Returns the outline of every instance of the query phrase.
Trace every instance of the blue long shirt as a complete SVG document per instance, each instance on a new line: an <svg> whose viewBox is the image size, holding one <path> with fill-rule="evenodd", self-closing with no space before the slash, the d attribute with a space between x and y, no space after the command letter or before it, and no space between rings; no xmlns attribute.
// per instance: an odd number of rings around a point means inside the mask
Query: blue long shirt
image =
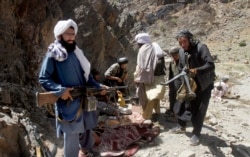
<svg viewBox="0 0 250 157"><path fill-rule="evenodd" d="M68 54L68 58L62 62L57 61L52 57L50 52L48 52L45 57L43 61L41 69L39 75L39 81L42 86L48 91L53 92L56 96L61 97L67 87L89 86L97 88L101 88L99 84L93 79L92 75L89 75L88 81L86 82L83 69L81 67L80 63L75 54L76 53L70 52ZM56 123L57 133L58 137L61 131L68 133L81 133L85 131L83 130L91 129L95 127L97 122L96 115L96 111L89 112L83 111L80 117L75 121L71 123L63 123L57 120ZM81 98L75 99L68 104L67 105L67 101L60 99L57 101L55 108L56 116L61 115L64 120L70 121L74 119L81 104Z"/></svg>

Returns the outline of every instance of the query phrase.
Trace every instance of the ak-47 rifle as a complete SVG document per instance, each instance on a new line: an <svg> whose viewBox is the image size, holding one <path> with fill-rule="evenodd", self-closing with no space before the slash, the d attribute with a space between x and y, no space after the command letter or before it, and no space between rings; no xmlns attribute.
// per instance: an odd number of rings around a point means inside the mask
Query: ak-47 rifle
<svg viewBox="0 0 250 157"><path fill-rule="evenodd" d="M189 66L188 59L189 57L187 53L185 53L185 65L180 73L171 79L166 82L160 84L163 85L167 85L173 81L181 77L183 77L185 85L186 85L187 90L184 91L187 93L181 93L184 95L186 96L183 96L183 99L192 99L196 97L196 95L193 91L190 85L191 82L192 84L195 83L193 79L192 82L191 81L189 71ZM183 83L181 87L185 86L184 85ZM196 87L196 84L195 85Z"/></svg>
<svg viewBox="0 0 250 157"><path fill-rule="evenodd" d="M36 102L37 106L41 107L42 106L48 104L52 104L56 103L59 98L59 97L54 94L53 92L36 92ZM96 94L100 93L101 90L105 90L104 89L100 89L85 87L75 87L70 93L72 97L82 95L82 96L86 96L91 93L92 94ZM108 87L110 88L106 89L107 91L108 92L113 92L120 89L125 89L129 87L127 86L116 86L114 87Z"/></svg>

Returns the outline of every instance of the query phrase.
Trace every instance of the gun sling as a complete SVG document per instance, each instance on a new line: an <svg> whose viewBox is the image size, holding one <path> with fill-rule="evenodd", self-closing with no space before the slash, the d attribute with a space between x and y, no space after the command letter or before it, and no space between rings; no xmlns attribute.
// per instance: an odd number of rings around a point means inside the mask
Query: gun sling
<svg viewBox="0 0 250 157"><path fill-rule="evenodd" d="M61 114L60 114L55 117L59 120L58 121L65 123L71 123L77 120L81 115L83 108L83 102L84 98L81 98L81 104L77 111L76 115L75 115L73 120L67 121L63 119ZM69 104L71 100L67 100L67 104Z"/></svg>

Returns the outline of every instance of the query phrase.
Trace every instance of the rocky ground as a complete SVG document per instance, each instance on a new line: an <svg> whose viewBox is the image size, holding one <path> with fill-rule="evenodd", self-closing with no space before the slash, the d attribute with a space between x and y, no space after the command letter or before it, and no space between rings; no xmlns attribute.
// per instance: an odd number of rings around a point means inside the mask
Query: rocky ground
<svg viewBox="0 0 250 157"><path fill-rule="evenodd" d="M175 126L177 124L174 122L169 122L163 113L158 119L159 120L156 124L160 125L162 130L160 136L154 140L154 141L151 145L145 146L135 155L138 156L148 157L153 156L158 157L165 156L170 157L181 156L188 157L193 155L200 157L227 157L234 156L241 157L246 157L250 156L250 146L249 133L250 127L249 114L248 112L250 107L249 104L249 98L250 94L246 91L250 89L250 76L249 74L232 87L232 91L240 95L240 99L224 99L223 102L215 102L211 99L209 107L204 126L202 130L202 134L201 141L200 145L196 146L190 146L189 141L191 135L192 127L191 122L185 134L173 134L169 133L169 129Z"/></svg>

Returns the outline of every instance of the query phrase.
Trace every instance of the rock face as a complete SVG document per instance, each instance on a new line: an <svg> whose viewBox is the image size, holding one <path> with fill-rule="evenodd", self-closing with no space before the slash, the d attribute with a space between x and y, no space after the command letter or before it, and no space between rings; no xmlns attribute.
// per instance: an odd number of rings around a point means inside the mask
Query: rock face
<svg viewBox="0 0 250 157"><path fill-rule="evenodd" d="M31 1L33 2L17 1L8 1L0 2L1 9L3 13L0 16L1 21L0 26L0 33L2 38L0 40L0 51L2 52L0 57L2 73L0 75L0 79L4 81L22 85L27 84L35 85L37 82L37 71L38 71L43 57L47 49L47 46L54 40L53 31L53 27L59 19L64 19L73 18L79 25L79 32L77 36L77 41L80 47L84 50L85 54L94 66L102 71L103 71L114 62L116 62L116 58L119 56L129 55L129 53L134 53L126 36L131 28L126 25L127 18L129 20L128 24L133 27L133 19L129 16L120 18L118 9L114 9L105 1L91 1L81 0L65 1L55 0L43 2L38 0ZM120 26L116 23L120 20ZM39 9L35 7L39 5Z"/></svg>
<svg viewBox="0 0 250 157"><path fill-rule="evenodd" d="M132 28L135 20L129 15L120 17L120 13L119 10L112 6L106 1L91 1L81 0L65 1L55 0L43 2L38 0L31 1L33 2L17 1L1 1L0 4L2 12L0 16L0 33L2 38L0 40L0 49L1 53L0 58L1 63L0 67L1 71L0 77L2 90L6 90L6 84L12 84L35 88L38 87L37 79L39 70L43 57L47 50L47 46L54 41L53 28L58 20L72 18L78 23L79 29L77 36L77 43L83 50L85 54L92 64L92 67L98 69L103 72L120 57L125 56L131 57L132 64L135 59L135 53L128 37L130 28ZM1 92L0 95L4 95L5 92ZM10 103L12 98L10 94ZM0 103L6 103L5 100ZM39 5L39 9L35 7Z"/></svg>
<svg viewBox="0 0 250 157"><path fill-rule="evenodd" d="M22 125L17 123L16 121L12 119L12 117L4 115L3 112L6 111L1 108L0 109L1 113L0 114L0 156L3 157L8 157L13 156L18 157L25 156L29 156L30 154L28 150L32 148L31 145L31 141L29 140L24 140L27 139L28 135L26 131Z"/></svg>

